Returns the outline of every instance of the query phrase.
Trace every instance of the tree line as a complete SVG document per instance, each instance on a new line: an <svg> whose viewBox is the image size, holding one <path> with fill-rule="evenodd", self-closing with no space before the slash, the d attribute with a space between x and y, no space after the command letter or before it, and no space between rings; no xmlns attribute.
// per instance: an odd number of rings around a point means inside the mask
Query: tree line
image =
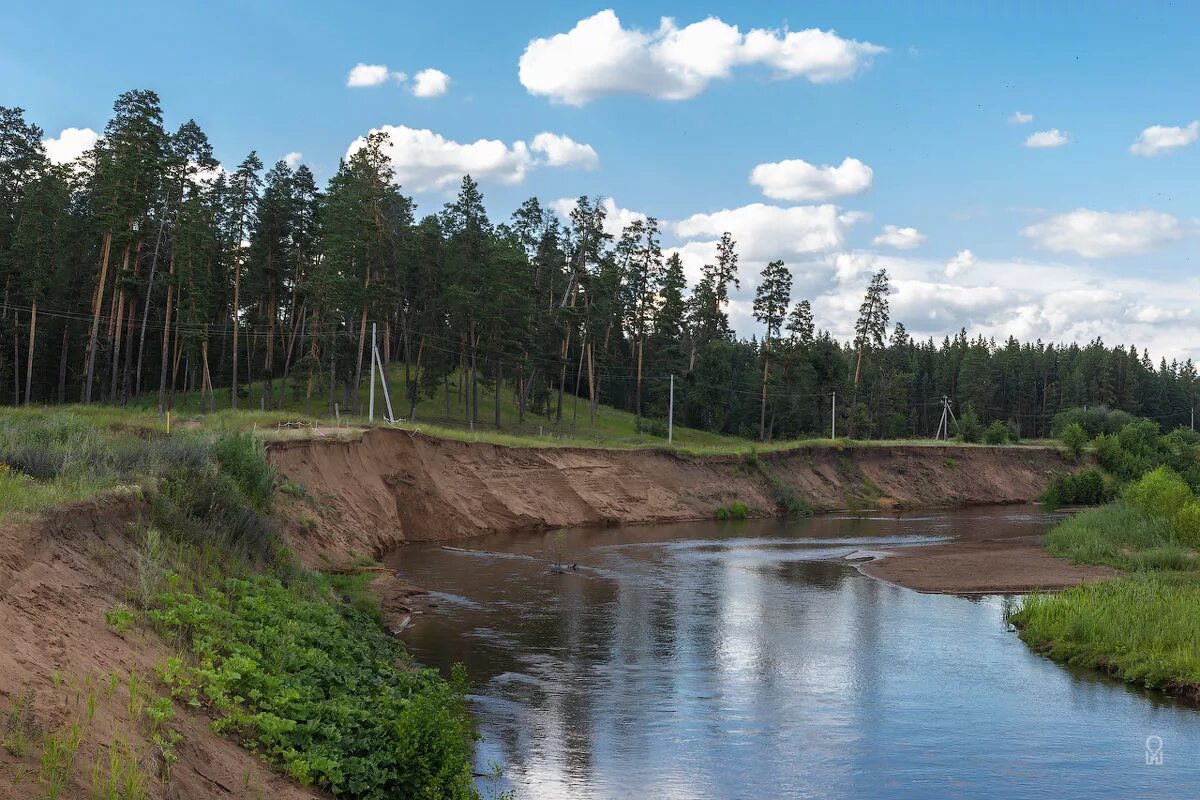
<svg viewBox="0 0 1200 800"><path fill-rule="evenodd" d="M501 424L501 404L515 404L519 420L541 415L552 425L593 423L600 403L632 411L645 431L662 426L674 376L675 421L691 427L770 440L833 431L859 437L931 436L938 426L944 395L980 421L1005 421L1023 436L1046 436L1055 412L1074 406L1107 406L1174 424L1185 423L1198 388L1194 363L1158 361L1131 345L998 342L962 332L918 341L890 319L888 275L880 269L867 285L852 341L839 341L815 321L809 300L793 296L791 274L782 260L771 261L758 276L752 311L762 331L748 339L736 337L727 315L731 291L740 287L737 244L727 232L695 285L688 287L680 256L664 253L658 219L637 219L612 236L601 198L581 196L566 220L532 197L499 224L490 220L478 184L465 175L458 194L438 212L418 218L414 201L396 184L383 133L370 134L322 188L307 167L281 161L267 168L253 151L232 172L219 167L204 131L192 119L169 131L156 93L140 89L120 95L99 143L73 163L52 164L45 151L42 131L17 108L0 108L0 376L1 398L10 403L152 403L169 410L180 392L199 393L205 406L272 408L302 401L305 409L357 408L375 328L383 369L405 387L396 414L412 416L420 400L441 394L446 412L470 424Z"/></svg>

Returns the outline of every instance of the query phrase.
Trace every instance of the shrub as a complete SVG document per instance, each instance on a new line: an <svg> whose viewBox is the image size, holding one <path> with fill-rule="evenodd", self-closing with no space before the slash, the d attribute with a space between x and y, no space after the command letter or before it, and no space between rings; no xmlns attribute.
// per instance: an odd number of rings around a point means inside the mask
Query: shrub
<svg viewBox="0 0 1200 800"><path fill-rule="evenodd" d="M1061 433L1061 437L1066 453L1073 459L1078 460L1082 455L1088 441L1088 435L1083 426L1076 422L1072 422L1065 427Z"/></svg>
<svg viewBox="0 0 1200 800"><path fill-rule="evenodd" d="M1186 482L1171 467L1161 466L1125 488L1122 497L1126 504L1152 517L1173 520L1183 507L1194 500L1193 492Z"/></svg>
<svg viewBox="0 0 1200 800"><path fill-rule="evenodd" d="M1200 548L1200 502L1193 500L1182 506L1172 519L1171 524L1172 534L1180 543L1193 548Z"/></svg>
<svg viewBox="0 0 1200 800"><path fill-rule="evenodd" d="M230 433L219 437L213 445L213 453L217 460L221 473L228 476L244 497L258 510L269 510L274 489L275 473L267 461L263 441L252 434Z"/></svg>
<svg viewBox="0 0 1200 800"><path fill-rule="evenodd" d="M723 506L719 506L715 511L715 518L720 521L724 521L729 519L729 509Z"/></svg>
<svg viewBox="0 0 1200 800"><path fill-rule="evenodd" d="M1061 411L1054 415L1051 424L1051 435L1060 439L1066 427L1071 424L1077 424L1084 428L1089 438L1102 434L1114 434L1137 419L1131 414L1120 410L1111 410L1104 406L1094 406L1086 409L1077 407Z"/></svg>
<svg viewBox="0 0 1200 800"><path fill-rule="evenodd" d="M729 507L729 518L736 520L745 520L748 515L749 509L747 505L739 501L733 501Z"/></svg>
<svg viewBox="0 0 1200 800"><path fill-rule="evenodd" d="M1002 445L1008 443L1011 437L1009 426L1000 420L996 420L991 423L985 431L983 438L986 443L992 445Z"/></svg>
<svg viewBox="0 0 1200 800"><path fill-rule="evenodd" d="M977 443L981 441L983 434L983 430L977 414L972 406L967 406L959 417L957 423L958 437L961 442L968 443Z"/></svg>
<svg viewBox="0 0 1200 800"><path fill-rule="evenodd" d="M1075 474L1054 474L1042 499L1051 506L1074 505L1099 505L1109 501L1112 493L1099 470L1091 467Z"/></svg>
<svg viewBox="0 0 1200 800"><path fill-rule="evenodd" d="M635 432L661 438L666 438L668 434L667 422L661 419L646 417L640 417L635 422Z"/></svg>

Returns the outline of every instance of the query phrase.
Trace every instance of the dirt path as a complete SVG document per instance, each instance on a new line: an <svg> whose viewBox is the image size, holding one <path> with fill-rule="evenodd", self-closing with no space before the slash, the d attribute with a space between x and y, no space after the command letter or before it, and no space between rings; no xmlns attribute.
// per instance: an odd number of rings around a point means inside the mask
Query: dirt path
<svg viewBox="0 0 1200 800"><path fill-rule="evenodd" d="M1108 567L1077 565L1052 555L1043 548L1041 535L961 540L938 545L904 548L889 551L880 559L861 565L860 570L870 576L926 593L974 594L1021 593L1036 590L1055 590L1105 580L1118 574Z"/></svg>

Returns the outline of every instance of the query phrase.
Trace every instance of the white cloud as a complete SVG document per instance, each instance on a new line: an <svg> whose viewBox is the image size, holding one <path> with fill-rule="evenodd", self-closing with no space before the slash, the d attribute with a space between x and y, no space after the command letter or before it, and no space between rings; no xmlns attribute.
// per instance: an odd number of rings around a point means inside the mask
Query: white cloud
<svg viewBox="0 0 1200 800"><path fill-rule="evenodd" d="M576 166L584 169L593 170L599 167L599 158L593 146L576 142L568 136L544 132L536 135L529 144L531 151L543 154L545 164L549 166Z"/></svg>
<svg viewBox="0 0 1200 800"><path fill-rule="evenodd" d="M927 237L914 227L900 227L890 224L886 224L879 235L874 238L872 244L878 246L885 246L903 250L913 249L925 243Z"/></svg>
<svg viewBox="0 0 1200 800"><path fill-rule="evenodd" d="M101 137L93 130L89 128L72 128L63 129L58 136L45 139L41 142L51 163L60 164L68 163L75 160L85 152L93 147Z"/></svg>
<svg viewBox="0 0 1200 800"><path fill-rule="evenodd" d="M974 266L977 260L973 253L969 249L965 249L958 252L951 260L946 263L944 270L945 277L954 278L962 274Z"/></svg>
<svg viewBox="0 0 1200 800"><path fill-rule="evenodd" d="M1152 250L1182 236L1181 226L1176 218L1168 214L1150 210L1120 213L1095 211L1081 208L1071 212L1057 215L1023 229L1022 234L1029 238L1038 246L1054 252L1072 252L1088 258L1134 255Z"/></svg>
<svg viewBox="0 0 1200 800"><path fill-rule="evenodd" d="M349 71L347 78L346 86L352 88L362 88L378 86L384 84L390 79L400 83L408 79L404 72L391 72L386 65L371 65L363 63L359 63Z"/></svg>
<svg viewBox="0 0 1200 800"><path fill-rule="evenodd" d="M1055 148L1065 145L1068 141L1068 136L1058 129L1053 129L1036 132L1030 135L1025 141L1025 146L1031 148Z"/></svg>
<svg viewBox="0 0 1200 800"><path fill-rule="evenodd" d="M1016 111L1008 118L1008 122L1012 124L1026 124L1033 121L1034 115Z"/></svg>
<svg viewBox="0 0 1200 800"><path fill-rule="evenodd" d="M438 97L446 93L451 82L450 76L436 69L428 68L415 73L412 91L414 96L424 98Z"/></svg>
<svg viewBox="0 0 1200 800"><path fill-rule="evenodd" d="M396 183L416 193L452 189L458 185L464 175L469 174L477 181L514 185L522 182L530 171L540 167L580 166L590 168L599 160L592 146L578 143L566 136L545 132L538 134L531 143L518 141L508 145L499 140L480 139L471 143L460 143L446 138L428 129L416 129L405 126L385 125L370 132L382 131L387 134L389 142L386 151L396 175ZM365 144L365 137L358 137L347 149L347 157ZM536 159L532 153L540 153L544 158Z"/></svg>
<svg viewBox="0 0 1200 800"><path fill-rule="evenodd" d="M602 199L601 204L605 212L604 231L615 238L619 237L624 227L636 220L644 220L648 218L647 214L618 206L612 197ZM568 221L577 204L577 199L569 198L561 198L550 202L551 206L558 215L564 222Z"/></svg>
<svg viewBox="0 0 1200 800"><path fill-rule="evenodd" d="M1140 133L1136 141L1130 146L1129 151L1135 155L1151 157L1163 154L1189 145L1197 141L1200 136L1200 121L1194 121L1185 126L1152 126L1145 129Z"/></svg>
<svg viewBox="0 0 1200 800"><path fill-rule="evenodd" d="M302 152L292 151L284 155L282 159L289 167L295 169L303 160L303 156Z"/></svg>
<svg viewBox="0 0 1200 800"><path fill-rule="evenodd" d="M1126 317L1137 322L1152 324L1182 320L1191 316L1192 308L1168 308L1156 305L1145 304L1130 306L1125 313Z"/></svg>
<svg viewBox="0 0 1200 800"><path fill-rule="evenodd" d="M869 166L854 158L845 158L840 166L823 165L818 167L800 159L794 159L757 165L751 172L750 183L761 187L763 194L772 199L795 201L812 201L862 193L871 187L874 173Z"/></svg>
<svg viewBox="0 0 1200 800"><path fill-rule="evenodd" d="M748 261L763 261L839 248L849 228L864 216L856 212L843 212L835 205L781 207L755 203L706 214L696 214L674 224L673 228L680 238L688 240L720 237L723 232L729 231L738 243L738 252Z"/></svg>
<svg viewBox="0 0 1200 800"><path fill-rule="evenodd" d="M450 189L457 185L465 174L470 174L476 181L509 184L520 184L534 164L527 145L519 140L510 146L501 141L480 139L472 143L455 142L427 129L415 129L404 126L385 125L378 129L388 134L389 143L386 151L396 174L396 182L414 193ZM348 147L347 157L366 143L361 136Z"/></svg>
<svg viewBox="0 0 1200 800"><path fill-rule="evenodd" d="M844 340L850 338L869 274L882 267L888 270L893 291L890 299L892 323L903 322L914 337L940 339L959 328L1003 342L1010 334L1023 341L1085 342L1100 336L1108 345L1136 343L1168 358L1200 358L1200 344L1194 336L1195 316L1190 298L1200 295L1200 279L1172 273L1160 277L1099 275L1093 267L1018 260L991 261L979 259L973 269L952 282L942 278L943 263L935 260L857 252L836 252L808 262L793 261L788 264L798 279L793 298L805 297L812 302L817 323ZM749 321L738 330L745 336L758 329ZM744 300L754 295L744 288L736 297Z"/></svg>
<svg viewBox="0 0 1200 800"><path fill-rule="evenodd" d="M704 91L712 80L728 78L735 66L756 64L769 67L777 78L803 77L816 84L847 79L870 64L872 57L887 50L876 45L842 38L833 31L753 29L743 35L738 27L713 17L680 28L672 18L663 17L653 33L623 26L614 11L608 8L578 22L569 32L530 41L519 61L520 81L531 94L549 97L553 101L579 106L606 94L634 94L669 100L689 99Z"/></svg>

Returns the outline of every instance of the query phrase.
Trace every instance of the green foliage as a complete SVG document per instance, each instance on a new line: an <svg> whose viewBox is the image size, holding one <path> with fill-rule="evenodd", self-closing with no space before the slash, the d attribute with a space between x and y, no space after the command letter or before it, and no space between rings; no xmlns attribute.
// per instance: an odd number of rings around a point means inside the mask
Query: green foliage
<svg viewBox="0 0 1200 800"><path fill-rule="evenodd" d="M1129 571L1151 571L1156 570L1187 571L1200 569L1200 557L1175 540L1169 520L1149 516L1136 509L1120 505L1109 505L1072 516L1049 532L1045 539L1045 545L1052 554L1071 559L1074 563L1102 565Z"/></svg>
<svg viewBox="0 0 1200 800"><path fill-rule="evenodd" d="M958 417L958 439L965 443L979 443L983 436L983 430L978 416L973 406L967 406Z"/></svg>
<svg viewBox="0 0 1200 800"><path fill-rule="evenodd" d="M220 472L229 477L241 493L253 507L261 511L270 510L276 477L266 458L265 449L261 439L251 434L233 432L219 436L213 446L213 453L217 460Z"/></svg>
<svg viewBox="0 0 1200 800"><path fill-rule="evenodd" d="M359 798L426 797L473 798L470 770L472 728L464 702L465 686L461 673L449 684L433 670L413 670L394 666L406 657L401 646L381 632L371 619L349 606L336 607L315 597L328 597L329 587L320 583L286 585L275 579L260 577L249 580L231 579L200 594L165 592L150 616L165 636L182 638L191 650L194 666L176 665L162 677L185 700L208 705L217 718L216 728L240 735L299 781L328 788L335 796Z"/></svg>
<svg viewBox="0 0 1200 800"><path fill-rule="evenodd" d="M119 636L124 636L124 633L133 625L134 619L134 615L131 609L125 608L113 608L105 611L104 614L105 623Z"/></svg>
<svg viewBox="0 0 1200 800"><path fill-rule="evenodd" d="M1171 520L1171 528L1173 536L1182 545L1195 549L1200 549L1200 502L1192 500L1181 507Z"/></svg>
<svg viewBox="0 0 1200 800"><path fill-rule="evenodd" d="M1192 490L1179 474L1169 467L1164 465L1148 473L1137 481L1125 487L1122 493L1122 499L1125 504L1140 511L1149 516L1172 520L1186 504L1195 501Z"/></svg>
<svg viewBox="0 0 1200 800"><path fill-rule="evenodd" d="M1200 684L1200 653L1195 645L1200 639L1200 583L1188 578L1147 574L1096 584L1076 587L1056 595L1029 595L1011 619L1026 642L1069 664L1107 669L1122 679L1151 688L1185 687Z"/></svg>
<svg viewBox="0 0 1200 800"><path fill-rule="evenodd" d="M1007 444L1013 436L1009 426L1001 420L994 420L986 429L983 436L984 442L991 445L1000 445Z"/></svg>
<svg viewBox="0 0 1200 800"><path fill-rule="evenodd" d="M18 758L24 757L28 743L40 737L40 731L35 720L33 706L34 695L31 689L21 696L14 695L9 698L3 719L4 725L0 742L9 754Z"/></svg>
<svg viewBox="0 0 1200 800"><path fill-rule="evenodd" d="M1071 425L1077 425L1083 429L1088 440L1102 434L1115 434L1128 424L1135 422L1137 418L1126 411L1110 409L1101 405L1085 408L1077 407L1065 409L1055 414L1052 420L1050 433L1053 437L1061 439L1067 427Z"/></svg>
<svg viewBox="0 0 1200 800"><path fill-rule="evenodd" d="M1076 422L1070 422L1062 431L1060 435L1066 453L1073 459L1077 460L1081 458L1088 441L1088 435L1083 426Z"/></svg>
<svg viewBox="0 0 1200 800"><path fill-rule="evenodd" d="M47 735L42 742L39 776L46 787L44 796L46 800L58 800L74 775L76 754L82 740L83 728L79 722L73 721L61 731Z"/></svg>
<svg viewBox="0 0 1200 800"><path fill-rule="evenodd" d="M744 520L748 517L749 509L746 504L739 501L733 501L729 507L729 518L735 520Z"/></svg>
<svg viewBox="0 0 1200 800"><path fill-rule="evenodd" d="M1076 473L1057 473L1052 476L1048 487L1042 498L1044 502L1053 507L1068 505L1098 505L1111 501L1113 492L1106 482L1102 473L1097 468L1088 468Z"/></svg>
<svg viewBox="0 0 1200 800"><path fill-rule="evenodd" d="M714 513L715 518L720 521L728 520L730 515L727 507L723 506L719 506Z"/></svg>
<svg viewBox="0 0 1200 800"><path fill-rule="evenodd" d="M634 431L637 433L665 439L668 434L668 430L666 421L661 419L649 417L640 417L635 420Z"/></svg>

